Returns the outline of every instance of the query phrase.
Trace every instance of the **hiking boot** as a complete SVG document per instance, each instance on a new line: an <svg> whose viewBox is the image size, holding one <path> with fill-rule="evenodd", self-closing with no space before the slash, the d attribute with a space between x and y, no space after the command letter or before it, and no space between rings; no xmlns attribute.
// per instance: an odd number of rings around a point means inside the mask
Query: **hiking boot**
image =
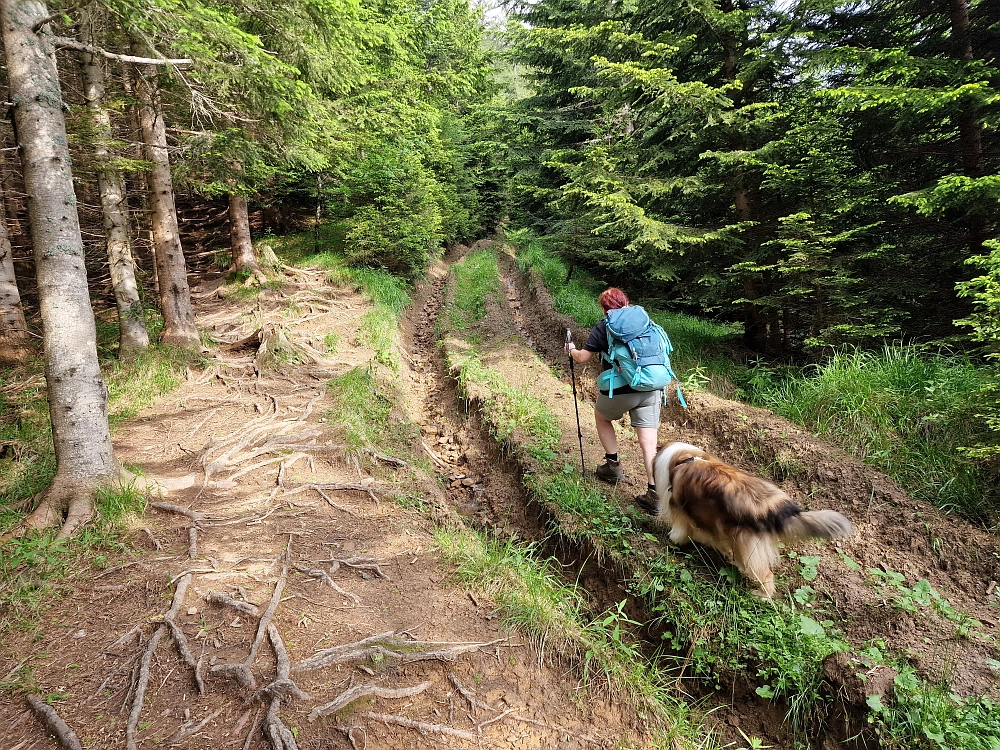
<svg viewBox="0 0 1000 750"><path fill-rule="evenodd" d="M635 502L638 508L647 514L654 517L659 516L660 510L660 504L658 495L655 489L647 489L646 493L635 498Z"/></svg>
<svg viewBox="0 0 1000 750"><path fill-rule="evenodd" d="M609 483L616 484L624 478L624 471L621 465L620 461L616 461L606 460L604 463L596 467L595 474L598 479Z"/></svg>

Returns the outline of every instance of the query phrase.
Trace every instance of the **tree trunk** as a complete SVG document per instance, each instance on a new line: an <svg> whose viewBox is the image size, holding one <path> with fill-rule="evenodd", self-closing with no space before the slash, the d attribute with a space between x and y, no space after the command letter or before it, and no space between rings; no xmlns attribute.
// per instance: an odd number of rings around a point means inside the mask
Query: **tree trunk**
<svg viewBox="0 0 1000 750"><path fill-rule="evenodd" d="M982 124L978 111L971 107L963 107L958 118L960 148L964 174L971 177L979 176L983 170ZM974 59L970 33L971 29L968 0L950 0L951 38L955 56L960 59L970 61Z"/></svg>
<svg viewBox="0 0 1000 750"><path fill-rule="evenodd" d="M140 103L139 110L140 127L146 158L153 166L148 175L151 224L154 242L154 254L164 326L161 336L161 342L187 348L196 348L201 345L195 322L187 276L185 260L181 245L171 177L165 126L157 88L155 68L149 67L145 75L138 69L136 79L136 93ZM148 56L144 47L138 43L133 47L135 54Z"/></svg>
<svg viewBox="0 0 1000 750"><path fill-rule="evenodd" d="M250 234L249 217L247 201L244 196L233 193L229 197L229 216L231 236L232 269L237 272L247 272L252 276L262 281L267 281L260 269L255 257Z"/></svg>
<svg viewBox="0 0 1000 750"><path fill-rule="evenodd" d="M42 495L41 505L26 519L25 526L37 528L61 523L64 512L67 516L58 537L65 537L92 516L96 487L118 475L108 426L107 391L98 363L95 322L88 289L81 232L77 211L60 86L54 52L45 32L33 33L32 27L50 16L42 0L0 0L0 21L22 161L32 231L45 355L45 373L57 471L53 482Z"/></svg>
<svg viewBox="0 0 1000 750"><path fill-rule="evenodd" d="M26 361L31 354L30 339L16 280L13 259L13 252L6 225L6 213L0 204L0 365L20 364Z"/></svg>
<svg viewBox="0 0 1000 750"><path fill-rule="evenodd" d="M110 269L119 318L119 358L132 358L149 347L149 338L135 277L124 182L121 171L113 167L109 147L112 137L110 113L104 108L104 72L99 59L88 51L80 54L85 99L94 132L94 153L98 166L97 176ZM89 45L96 45L91 7L83 15L79 41Z"/></svg>

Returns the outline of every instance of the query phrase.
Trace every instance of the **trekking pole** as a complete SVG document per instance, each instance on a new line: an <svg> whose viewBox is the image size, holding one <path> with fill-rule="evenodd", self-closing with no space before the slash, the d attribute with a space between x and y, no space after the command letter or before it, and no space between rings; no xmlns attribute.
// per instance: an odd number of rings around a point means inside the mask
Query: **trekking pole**
<svg viewBox="0 0 1000 750"><path fill-rule="evenodd" d="M576 415L576 419L578 430L578 436L580 448L582 474L586 475L584 459L584 454L582 442L582 432L580 423L575 378L574 360L571 354L568 353L570 363L571 377L574 399L574 404ZM571 331L568 327L566 330L566 344L572 343L572 335Z"/></svg>

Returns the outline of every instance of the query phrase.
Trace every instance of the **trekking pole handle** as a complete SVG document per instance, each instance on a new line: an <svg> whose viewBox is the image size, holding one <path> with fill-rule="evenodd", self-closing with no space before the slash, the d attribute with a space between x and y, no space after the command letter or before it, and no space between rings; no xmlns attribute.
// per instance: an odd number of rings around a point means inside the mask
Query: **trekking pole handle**
<svg viewBox="0 0 1000 750"><path fill-rule="evenodd" d="M570 328L566 328L566 344L572 343L572 333Z"/></svg>

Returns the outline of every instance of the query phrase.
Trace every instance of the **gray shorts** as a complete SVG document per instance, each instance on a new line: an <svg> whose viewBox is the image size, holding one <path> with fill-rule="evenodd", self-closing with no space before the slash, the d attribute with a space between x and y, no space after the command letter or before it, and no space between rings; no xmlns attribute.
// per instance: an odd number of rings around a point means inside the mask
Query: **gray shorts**
<svg viewBox="0 0 1000 750"><path fill-rule="evenodd" d="M597 412L606 419L613 421L621 419L627 411L630 415L632 427L659 428L661 406L663 395L663 390L657 391L629 393L614 396L612 399L603 394L599 394L595 406Z"/></svg>

